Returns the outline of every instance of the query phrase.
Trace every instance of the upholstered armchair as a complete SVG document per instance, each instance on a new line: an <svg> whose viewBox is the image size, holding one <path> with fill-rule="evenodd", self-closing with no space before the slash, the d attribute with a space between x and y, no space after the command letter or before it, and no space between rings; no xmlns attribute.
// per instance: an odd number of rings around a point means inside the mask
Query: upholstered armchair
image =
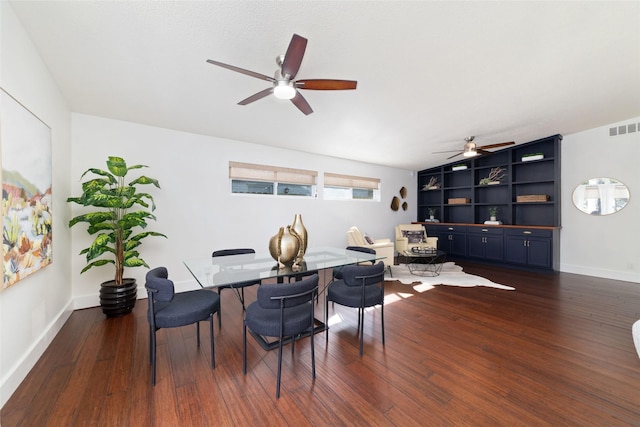
<svg viewBox="0 0 640 427"><path fill-rule="evenodd" d="M400 224L395 227L395 236L396 240L395 245L397 252L402 255L405 250L410 250L414 247L427 248L437 248L438 238L436 237L428 237L425 229L422 224Z"/></svg>
<svg viewBox="0 0 640 427"><path fill-rule="evenodd" d="M347 232L347 240L349 246L358 246L372 249L376 251L376 255L382 257L381 260L389 270L392 265L394 265L394 259L395 255L394 244L390 239L373 239L367 236L363 235L357 227L353 226Z"/></svg>

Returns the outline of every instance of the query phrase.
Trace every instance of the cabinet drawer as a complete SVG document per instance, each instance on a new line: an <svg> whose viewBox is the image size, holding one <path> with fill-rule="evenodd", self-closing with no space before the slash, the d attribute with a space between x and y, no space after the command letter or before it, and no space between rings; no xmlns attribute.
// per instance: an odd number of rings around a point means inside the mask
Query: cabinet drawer
<svg viewBox="0 0 640 427"><path fill-rule="evenodd" d="M504 233L504 229L500 228L490 227L468 227L468 233L471 234L485 235L502 236Z"/></svg>
<svg viewBox="0 0 640 427"><path fill-rule="evenodd" d="M552 230L531 229L525 228L520 229L507 229L506 232L508 236L530 237L551 238L553 233Z"/></svg>

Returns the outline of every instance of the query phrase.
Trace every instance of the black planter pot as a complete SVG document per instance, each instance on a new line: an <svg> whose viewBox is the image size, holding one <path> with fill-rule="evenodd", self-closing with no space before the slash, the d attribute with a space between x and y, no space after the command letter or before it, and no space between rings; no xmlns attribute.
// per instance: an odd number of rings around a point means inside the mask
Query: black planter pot
<svg viewBox="0 0 640 427"><path fill-rule="evenodd" d="M123 284L119 286L112 280L101 283L100 296L100 303L104 314L108 317L119 317L127 314L131 312L135 305L137 297L137 286L136 279L130 278L125 278Z"/></svg>

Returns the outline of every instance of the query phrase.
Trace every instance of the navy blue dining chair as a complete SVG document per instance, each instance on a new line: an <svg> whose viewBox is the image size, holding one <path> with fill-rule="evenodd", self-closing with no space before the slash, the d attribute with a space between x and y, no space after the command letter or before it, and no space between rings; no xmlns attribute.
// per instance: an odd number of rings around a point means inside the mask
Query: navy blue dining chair
<svg viewBox="0 0 640 427"><path fill-rule="evenodd" d="M258 288L256 300L248 306L245 315L243 337L243 373L247 374L247 329L253 333L261 336L278 338L278 359L276 397L280 397L281 373L282 367L282 351L285 341L291 343L291 352L294 353L296 337L311 335L312 378L316 378L315 365L315 355L313 334L314 324L314 299L318 290L318 275L315 274L299 281L287 283L265 284Z"/></svg>
<svg viewBox="0 0 640 427"><path fill-rule="evenodd" d="M342 278L333 282L328 285L325 300L325 322L328 318L328 304L330 301L337 304L358 309L359 356L362 356L363 352L364 318L364 308L371 307L377 305L381 305L382 343L385 344L384 319L384 278L385 264L381 261L376 264L371 266L363 265L352 265L346 266L341 269L341 274ZM326 332L326 341L328 341L328 329Z"/></svg>
<svg viewBox="0 0 640 427"><path fill-rule="evenodd" d="M243 311L246 310L244 294L244 288L250 286L262 284L260 280L254 280L252 281L248 281L219 286L216 287L217 291L220 296L223 289L234 289L242 305ZM250 248L238 248L236 249L225 249L212 251L212 257L228 256L232 255L255 254L255 250ZM221 323L222 313L220 308L218 315L219 328L221 328Z"/></svg>
<svg viewBox="0 0 640 427"><path fill-rule="evenodd" d="M159 329L179 327L195 323L197 332L197 345L200 346L200 321L209 320L211 360L211 368L215 368L214 336L213 329L213 314L219 310L220 304L220 299L219 295L209 290L201 289L179 293L175 293L173 281L168 279L168 270L164 267L157 267L147 272L145 286L148 296L148 306L147 317L150 328L150 360L152 367L152 385L156 384L156 333Z"/></svg>

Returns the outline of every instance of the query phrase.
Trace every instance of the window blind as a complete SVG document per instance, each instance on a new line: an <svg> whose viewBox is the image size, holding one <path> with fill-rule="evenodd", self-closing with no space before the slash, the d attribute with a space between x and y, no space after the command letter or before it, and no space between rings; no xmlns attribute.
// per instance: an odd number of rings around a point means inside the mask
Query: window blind
<svg viewBox="0 0 640 427"><path fill-rule="evenodd" d="M275 182L280 182L296 184L303 184L316 185L317 172L308 170L288 168L237 162L229 162L229 178L233 179L252 180Z"/></svg>
<svg viewBox="0 0 640 427"><path fill-rule="evenodd" d="M380 181L380 179L354 176L340 174L328 173L324 173L324 186L330 186L345 187L365 189L378 189Z"/></svg>

